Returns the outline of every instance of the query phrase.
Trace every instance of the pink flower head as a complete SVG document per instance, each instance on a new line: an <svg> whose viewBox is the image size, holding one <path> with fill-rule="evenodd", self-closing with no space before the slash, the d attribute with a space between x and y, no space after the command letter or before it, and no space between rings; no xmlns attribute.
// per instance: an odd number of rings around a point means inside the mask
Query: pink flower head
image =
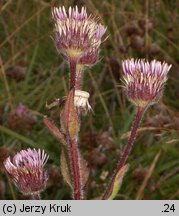
<svg viewBox="0 0 179 216"><path fill-rule="evenodd" d="M47 178L48 180L47 174L44 170L44 166L48 159L48 155L43 151L30 148L26 150L22 150L13 157L12 162L9 156L4 162L4 165L7 171L10 175L18 189L24 194L29 195L35 194L40 192L43 191L46 186Z"/></svg>
<svg viewBox="0 0 179 216"><path fill-rule="evenodd" d="M96 64L99 58L99 49L93 48L89 50L90 51L85 52L83 56L79 59L79 64L85 65L86 66L90 66Z"/></svg>
<svg viewBox="0 0 179 216"><path fill-rule="evenodd" d="M85 6L84 8L83 6L80 12L78 8L79 7L71 8L70 6L68 12L66 11L64 6L62 7L56 7L52 8L52 16L55 23L55 41L57 49L64 55L68 58L76 58L78 59L83 56L84 53L93 48L97 49L100 46L102 38L106 30L106 28L102 25L97 23L94 18L90 14L88 17Z"/></svg>
<svg viewBox="0 0 179 216"><path fill-rule="evenodd" d="M162 63L159 61L154 60L150 62L147 61L142 59L137 60L131 59L127 60L122 61L122 65L123 71L124 72L123 79L128 97L130 101L132 101L136 106L141 107L146 107L155 103L161 98L163 94L164 86L167 80L167 76L169 69L170 71L171 66L164 62Z"/></svg>
<svg viewBox="0 0 179 216"><path fill-rule="evenodd" d="M81 58L80 57L79 64L81 64L87 66L91 66L97 63L97 62L99 58L99 47L101 43L101 39L105 33L106 32L106 28L104 28L104 26L100 24L98 24L93 40L91 48L85 52Z"/></svg>
<svg viewBox="0 0 179 216"><path fill-rule="evenodd" d="M27 107L20 103L16 109L16 113L18 116L22 116L27 113Z"/></svg>

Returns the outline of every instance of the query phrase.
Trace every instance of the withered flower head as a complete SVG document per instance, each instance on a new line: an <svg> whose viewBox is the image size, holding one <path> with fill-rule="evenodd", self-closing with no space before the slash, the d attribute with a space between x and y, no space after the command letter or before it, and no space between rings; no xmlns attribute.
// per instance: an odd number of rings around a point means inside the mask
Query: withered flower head
<svg viewBox="0 0 179 216"><path fill-rule="evenodd" d="M91 107L88 101L88 99L90 95L88 92L80 90L75 90L74 101L74 105L78 108L80 108L86 111L92 110L91 109Z"/></svg>
<svg viewBox="0 0 179 216"><path fill-rule="evenodd" d="M123 71L124 72L123 79L125 86L128 98L132 102L138 107L144 107L144 108L157 102L161 98L163 94L164 86L167 80L167 74L171 67L171 66L164 62L162 63L159 61L153 60L149 62L143 59L136 60L132 59L130 59L122 61L122 65Z"/></svg>
<svg viewBox="0 0 179 216"><path fill-rule="evenodd" d="M44 170L44 166L48 159L48 155L44 152L44 150L41 151L39 148L38 150L29 148L26 150L22 150L13 157L12 162L9 156L4 162L4 165L7 171L10 175L14 183L17 187L19 191L26 195L31 195L36 194L44 190L46 186L47 180L48 179L47 174Z"/></svg>
<svg viewBox="0 0 179 216"><path fill-rule="evenodd" d="M66 11L64 6L62 7L56 7L52 8L52 15L55 25L55 43L57 48L62 54L68 58L74 58L78 59L83 56L86 51L93 49L98 49L101 43L102 36L103 36L106 30L106 29L103 25L99 24L98 23L95 18L90 15L88 17L85 6L84 8L83 6L80 12L78 8L79 7L71 8L70 6L68 12Z"/></svg>

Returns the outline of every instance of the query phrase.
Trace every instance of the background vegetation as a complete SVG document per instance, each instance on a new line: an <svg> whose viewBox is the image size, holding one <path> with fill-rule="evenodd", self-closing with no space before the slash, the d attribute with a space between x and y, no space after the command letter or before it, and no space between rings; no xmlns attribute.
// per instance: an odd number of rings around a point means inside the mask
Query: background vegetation
<svg viewBox="0 0 179 216"><path fill-rule="evenodd" d="M53 31L50 9L53 4L69 6L70 5L86 6L88 11L99 16L102 22L108 26L108 39L101 45L101 61L85 73L84 89L91 93L90 102L94 112L83 117L83 124L80 135L80 146L91 170L89 198L98 197L103 191L127 140L135 110L131 103L129 103L121 86L121 60L130 57L164 60L173 65L169 74L169 78L162 101L149 109L144 118L135 144L129 159L130 169L125 178L117 199L179 199L179 193L179 99L179 13L179 0L172 0L84 0L78 1L62 0L58 1L36 0L27 1L23 0L0 0L0 7L0 124L0 199L26 199L16 189L3 169L2 161L10 154L12 155L23 148L32 147L45 149L50 156L47 166L49 173L49 179L46 191L42 195L43 199L70 199L69 189L63 182L59 168L60 143L48 132L43 123L43 116L47 115L55 120L59 118L58 108L48 111L45 107L46 102L50 103L54 99L68 94L68 67L56 50L52 39ZM16 108L22 103L27 109L24 115L19 116Z"/></svg>

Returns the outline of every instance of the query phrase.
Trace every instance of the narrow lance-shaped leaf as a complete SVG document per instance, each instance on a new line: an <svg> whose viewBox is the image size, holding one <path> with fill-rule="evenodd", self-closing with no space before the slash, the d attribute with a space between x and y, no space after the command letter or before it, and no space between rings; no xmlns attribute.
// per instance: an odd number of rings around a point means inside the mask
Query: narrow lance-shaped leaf
<svg viewBox="0 0 179 216"><path fill-rule="evenodd" d="M123 179L125 175L128 170L129 166L128 164L127 164L123 166L115 176L110 188L109 189L104 198L106 200L112 200L117 196L118 192L119 191L123 181Z"/></svg>
<svg viewBox="0 0 179 216"><path fill-rule="evenodd" d="M70 183L72 182L72 192L74 199L81 199L83 196L83 190L82 192L81 188L80 167L80 163L78 151L78 135L80 127L79 119L78 114L76 108L74 104L74 89L72 89L69 93L64 108L62 113L61 111L61 119L60 117L61 123L61 128L64 132L66 136L67 144L68 145L67 152L69 164L70 172L72 181Z"/></svg>
<svg viewBox="0 0 179 216"><path fill-rule="evenodd" d="M69 94L67 98L67 100L65 104L63 116L61 115L62 118L61 121L66 132L71 139L74 139L77 135L80 129L80 125L78 116L76 108L74 104L74 90L72 89Z"/></svg>
<svg viewBox="0 0 179 216"><path fill-rule="evenodd" d="M50 131L62 144L66 145L65 137L63 133L57 128L55 124L46 117L44 117L44 123L46 126Z"/></svg>
<svg viewBox="0 0 179 216"><path fill-rule="evenodd" d="M80 166L81 179L82 185L81 186L83 190L85 188L89 178L89 168L87 167L87 163L83 157L82 158L81 154L79 154L79 161L80 165L79 168Z"/></svg>
<svg viewBox="0 0 179 216"><path fill-rule="evenodd" d="M67 152L66 154L65 148L62 148L61 152L60 161L60 166L62 175L64 179L70 187L70 188L74 187L72 185L72 178L70 172L70 167Z"/></svg>
<svg viewBox="0 0 179 216"><path fill-rule="evenodd" d="M71 188L72 188L72 177L70 171L70 167L68 158L68 154L65 148L62 148L61 154L60 161L61 172L64 179ZM87 183L89 176L89 170L87 166L86 161L81 157L83 156L79 155L79 165L80 163L79 167L80 167L81 178L82 186L81 184L82 189L84 189Z"/></svg>

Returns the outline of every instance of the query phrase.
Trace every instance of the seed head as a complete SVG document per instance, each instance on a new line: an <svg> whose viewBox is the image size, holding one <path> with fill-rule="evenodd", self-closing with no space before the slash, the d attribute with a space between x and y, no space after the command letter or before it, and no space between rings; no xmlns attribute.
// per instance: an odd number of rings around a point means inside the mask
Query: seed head
<svg viewBox="0 0 179 216"><path fill-rule="evenodd" d="M55 25L55 43L57 48L62 54L68 58L76 58L78 59L84 55L84 53L93 48L98 49L101 43L102 36L103 36L106 30L106 28L102 25L97 23L95 19L90 14L88 17L85 6L84 8L83 6L80 12L78 8L79 7L71 8L70 6L68 12L66 11L64 6L62 7L56 7L52 8L52 15Z"/></svg>
<svg viewBox="0 0 179 216"><path fill-rule="evenodd" d="M123 79L129 100L139 107L146 107L155 103L162 97L164 89L164 86L167 80L167 74L171 67L171 66L164 62L162 63L159 61L154 60L150 62L147 61L142 59L137 60L131 59L126 60L122 61L122 65L123 71L124 72Z"/></svg>
<svg viewBox="0 0 179 216"><path fill-rule="evenodd" d="M44 190L46 186L47 180L48 179L47 174L44 170L44 166L48 159L48 155L42 149L42 152L39 148L38 150L30 148L26 150L22 150L13 157L12 162L9 156L4 162L4 165L7 171L10 175L14 183L17 187L19 191L26 195L30 195L38 193Z"/></svg>

